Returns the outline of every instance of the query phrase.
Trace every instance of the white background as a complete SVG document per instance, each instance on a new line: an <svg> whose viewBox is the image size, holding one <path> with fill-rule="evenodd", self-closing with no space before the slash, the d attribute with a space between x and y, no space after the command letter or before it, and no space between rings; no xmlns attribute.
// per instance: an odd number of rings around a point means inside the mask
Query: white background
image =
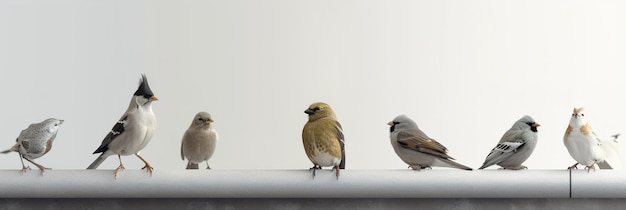
<svg viewBox="0 0 626 210"><path fill-rule="evenodd" d="M332 106L344 128L348 169L403 169L407 166L395 155L389 142L387 122L400 114L408 114L431 137L441 142L460 163L476 168L507 129L525 114L531 115L541 124L537 149L525 164L531 169L563 169L574 163L561 141L573 107L587 107L586 115L597 133L606 140L614 133L625 133L626 102L624 98L626 57L626 3L619 1L303 1L296 0L176 1L84 1L0 0L0 91L2 97L0 147L10 148L20 131L32 123L51 117L64 119L52 151L35 162L54 169L84 169L98 156L91 154L126 109L142 72L146 73L153 91L160 100L152 104L159 124L155 137L141 153L157 170L183 170L186 164L180 157L180 141L193 116L200 111L211 112L220 135L217 150L210 162L213 169L307 169L312 166L304 153L301 141L301 130L308 117L302 112L313 102L324 101ZM20 169L18 154L0 155L0 169ZM122 157L127 169L139 169L142 165L137 157ZM113 170L119 162L111 156L100 168Z"/></svg>

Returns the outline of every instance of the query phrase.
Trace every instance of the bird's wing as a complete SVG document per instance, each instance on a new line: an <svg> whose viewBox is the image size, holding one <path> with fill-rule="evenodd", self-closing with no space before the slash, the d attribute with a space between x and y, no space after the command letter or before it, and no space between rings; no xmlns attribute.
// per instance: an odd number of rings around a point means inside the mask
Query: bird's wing
<svg viewBox="0 0 626 210"><path fill-rule="evenodd" d="M341 149L341 154L342 156L341 161L339 167L341 169L345 169L345 158L346 160L345 153L345 140L341 124L340 123L336 121L335 124L336 133Z"/></svg>
<svg viewBox="0 0 626 210"><path fill-rule="evenodd" d="M108 146L113 140L124 132L127 121L128 116L126 113L113 127L112 129L103 140L100 146L93 154L105 152L108 150Z"/></svg>
<svg viewBox="0 0 626 210"><path fill-rule="evenodd" d="M502 142L497 144L490 152L487 156L484 163L482 164L484 165L479 168L482 169L490 166L501 162L501 161L506 159L516 152L515 151L524 145L526 143L524 143L520 141L514 141L512 142Z"/></svg>
<svg viewBox="0 0 626 210"><path fill-rule="evenodd" d="M447 148L435 140L430 138L424 134L421 130L417 129L408 129L410 130L399 131L397 138L398 142L402 147L420 152L426 153L440 157L450 159L454 159L447 155Z"/></svg>
<svg viewBox="0 0 626 210"><path fill-rule="evenodd" d="M184 133L183 138L181 142L181 156L182 160L185 160L184 151L184 147L185 139L189 137L187 137L188 133L188 130Z"/></svg>

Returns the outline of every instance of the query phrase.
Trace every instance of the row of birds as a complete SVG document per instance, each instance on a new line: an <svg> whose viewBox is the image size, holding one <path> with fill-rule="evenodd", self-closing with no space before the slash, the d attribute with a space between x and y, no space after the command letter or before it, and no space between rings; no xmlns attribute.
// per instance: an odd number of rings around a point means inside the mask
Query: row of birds
<svg viewBox="0 0 626 210"><path fill-rule="evenodd" d="M102 153L86 169L96 169L108 156L117 155L120 163L114 171L115 179L120 170L125 169L120 156L135 155L145 164L144 168L152 175L153 167L138 153L150 142L156 127L156 117L152 110L152 102L157 100L149 86L146 76L142 75L138 88L135 92L126 111L113 127L93 154ZM303 145L307 156L314 165L310 168L314 178L316 170L326 167L332 167L338 179L341 169L345 169L345 140L341 125L331 107L323 102L312 103L304 112L308 115L308 121L304 126L302 133ZM388 123L390 127L390 139L392 147L401 160L414 170L429 168L433 166L471 170L473 169L457 162L449 155L446 147L420 130L415 122L405 115L400 115ZM479 169L483 169L493 165L498 165L505 169L518 170L528 168L521 164L527 160L535 149L539 124L531 116L523 116L503 135L497 145L492 149ZM574 108L568 127L564 136L564 143L576 163L567 169L577 168L578 164L584 165L587 170L595 170L595 164L602 168L612 168L604 159L602 143L590 127L584 116L584 108ZM208 112L200 112L194 116L191 124L183 136L181 147L181 157L188 160L187 169L198 169L200 163L206 162L207 169L211 169L208 162L215 150L218 134L211 126L213 119ZM33 124L21 131L14 146L1 153L17 152L20 157L23 172L30 168L23 163L24 158L42 171L49 169L33 161L49 152L58 130L63 120L52 118Z"/></svg>

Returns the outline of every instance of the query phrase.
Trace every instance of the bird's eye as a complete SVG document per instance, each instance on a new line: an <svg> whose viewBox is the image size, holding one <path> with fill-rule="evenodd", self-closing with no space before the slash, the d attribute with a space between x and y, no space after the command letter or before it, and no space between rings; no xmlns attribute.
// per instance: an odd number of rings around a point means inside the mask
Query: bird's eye
<svg viewBox="0 0 626 210"><path fill-rule="evenodd" d="M314 110L317 111L321 110L323 108L321 107L317 106L319 107L315 107Z"/></svg>
<svg viewBox="0 0 626 210"><path fill-rule="evenodd" d="M581 114L581 116L584 116L584 114Z"/></svg>
<svg viewBox="0 0 626 210"><path fill-rule="evenodd" d="M198 118L199 121L203 121L203 119L202 118Z"/></svg>
<svg viewBox="0 0 626 210"><path fill-rule="evenodd" d="M399 122L395 122L394 120L393 124L395 125L400 124Z"/></svg>
<svg viewBox="0 0 626 210"><path fill-rule="evenodd" d="M573 116L575 116L574 112L572 115Z"/></svg>

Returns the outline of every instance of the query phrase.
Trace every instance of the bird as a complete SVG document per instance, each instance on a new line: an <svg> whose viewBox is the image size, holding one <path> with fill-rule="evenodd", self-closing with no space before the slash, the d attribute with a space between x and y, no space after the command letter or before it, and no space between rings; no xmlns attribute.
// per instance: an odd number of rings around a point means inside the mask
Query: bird
<svg viewBox="0 0 626 210"><path fill-rule="evenodd" d="M146 169L152 175L153 168L144 158L140 156L140 152L150 141L155 131L157 123L155 115L152 109L152 102L159 100L153 93L149 86L147 78L143 73L138 88L133 95L126 111L122 116L115 124L110 132L105 136L101 144L92 154L102 153L87 169L95 169L108 157L112 155L117 155L119 160L119 166L115 169L114 174L116 180L118 171L125 169L120 156L136 155L145 165L142 169Z"/></svg>
<svg viewBox="0 0 626 210"><path fill-rule="evenodd" d="M312 104L304 111L308 116L308 120L304 126L302 134L303 145L307 156L314 165L311 169L313 172L313 178L315 178L315 170L328 166L332 166L338 180L341 169L345 169L345 140L341 124L337 120L336 116L332 108L327 104L323 102L317 102Z"/></svg>
<svg viewBox="0 0 626 210"><path fill-rule="evenodd" d="M454 168L466 170L472 170L472 168L466 166L455 162L453 158L447 154L448 152L447 148L434 139L427 136L424 132L420 130L415 122L406 115L399 115L387 124L390 126L390 138L391 144L395 152L401 160L407 164L414 170L429 169L433 166Z"/></svg>
<svg viewBox="0 0 626 210"><path fill-rule="evenodd" d="M45 170L50 169L34 162L33 160L43 156L51 150L53 142L56 138L59 126L64 122L64 120L53 118L49 118L41 122L32 124L27 128L22 131L16 139L15 145L9 149L1 152L4 154L11 152L18 152L22 165L22 173L25 173L27 169L31 169L24 165L23 159L25 159L40 169L42 174Z"/></svg>
<svg viewBox="0 0 626 210"><path fill-rule="evenodd" d="M487 156L483 164L479 169L483 169L496 164L506 169L515 170L527 169L527 167L521 164L528 159L534 150L538 141L537 128L540 126L531 116L525 115L514 123L512 127L504 133L497 145L493 148Z"/></svg>
<svg viewBox="0 0 626 210"><path fill-rule="evenodd" d="M574 108L567 128L563 138L564 143L569 153L576 162L576 163L568 168L568 170L576 168L578 164L585 165L585 169L589 172L591 170L595 170L595 165L604 162L604 152L601 141L592 129L586 119L584 113L584 107Z"/></svg>
<svg viewBox="0 0 626 210"><path fill-rule="evenodd" d="M197 169L199 168L198 164L206 160L207 169L211 169L208 163L208 161L214 153L218 136L217 132L212 128L212 124L214 121L211 115L206 112L199 112L194 117L189 127L184 134L181 145L181 156L183 160L188 159L188 163L186 169Z"/></svg>

